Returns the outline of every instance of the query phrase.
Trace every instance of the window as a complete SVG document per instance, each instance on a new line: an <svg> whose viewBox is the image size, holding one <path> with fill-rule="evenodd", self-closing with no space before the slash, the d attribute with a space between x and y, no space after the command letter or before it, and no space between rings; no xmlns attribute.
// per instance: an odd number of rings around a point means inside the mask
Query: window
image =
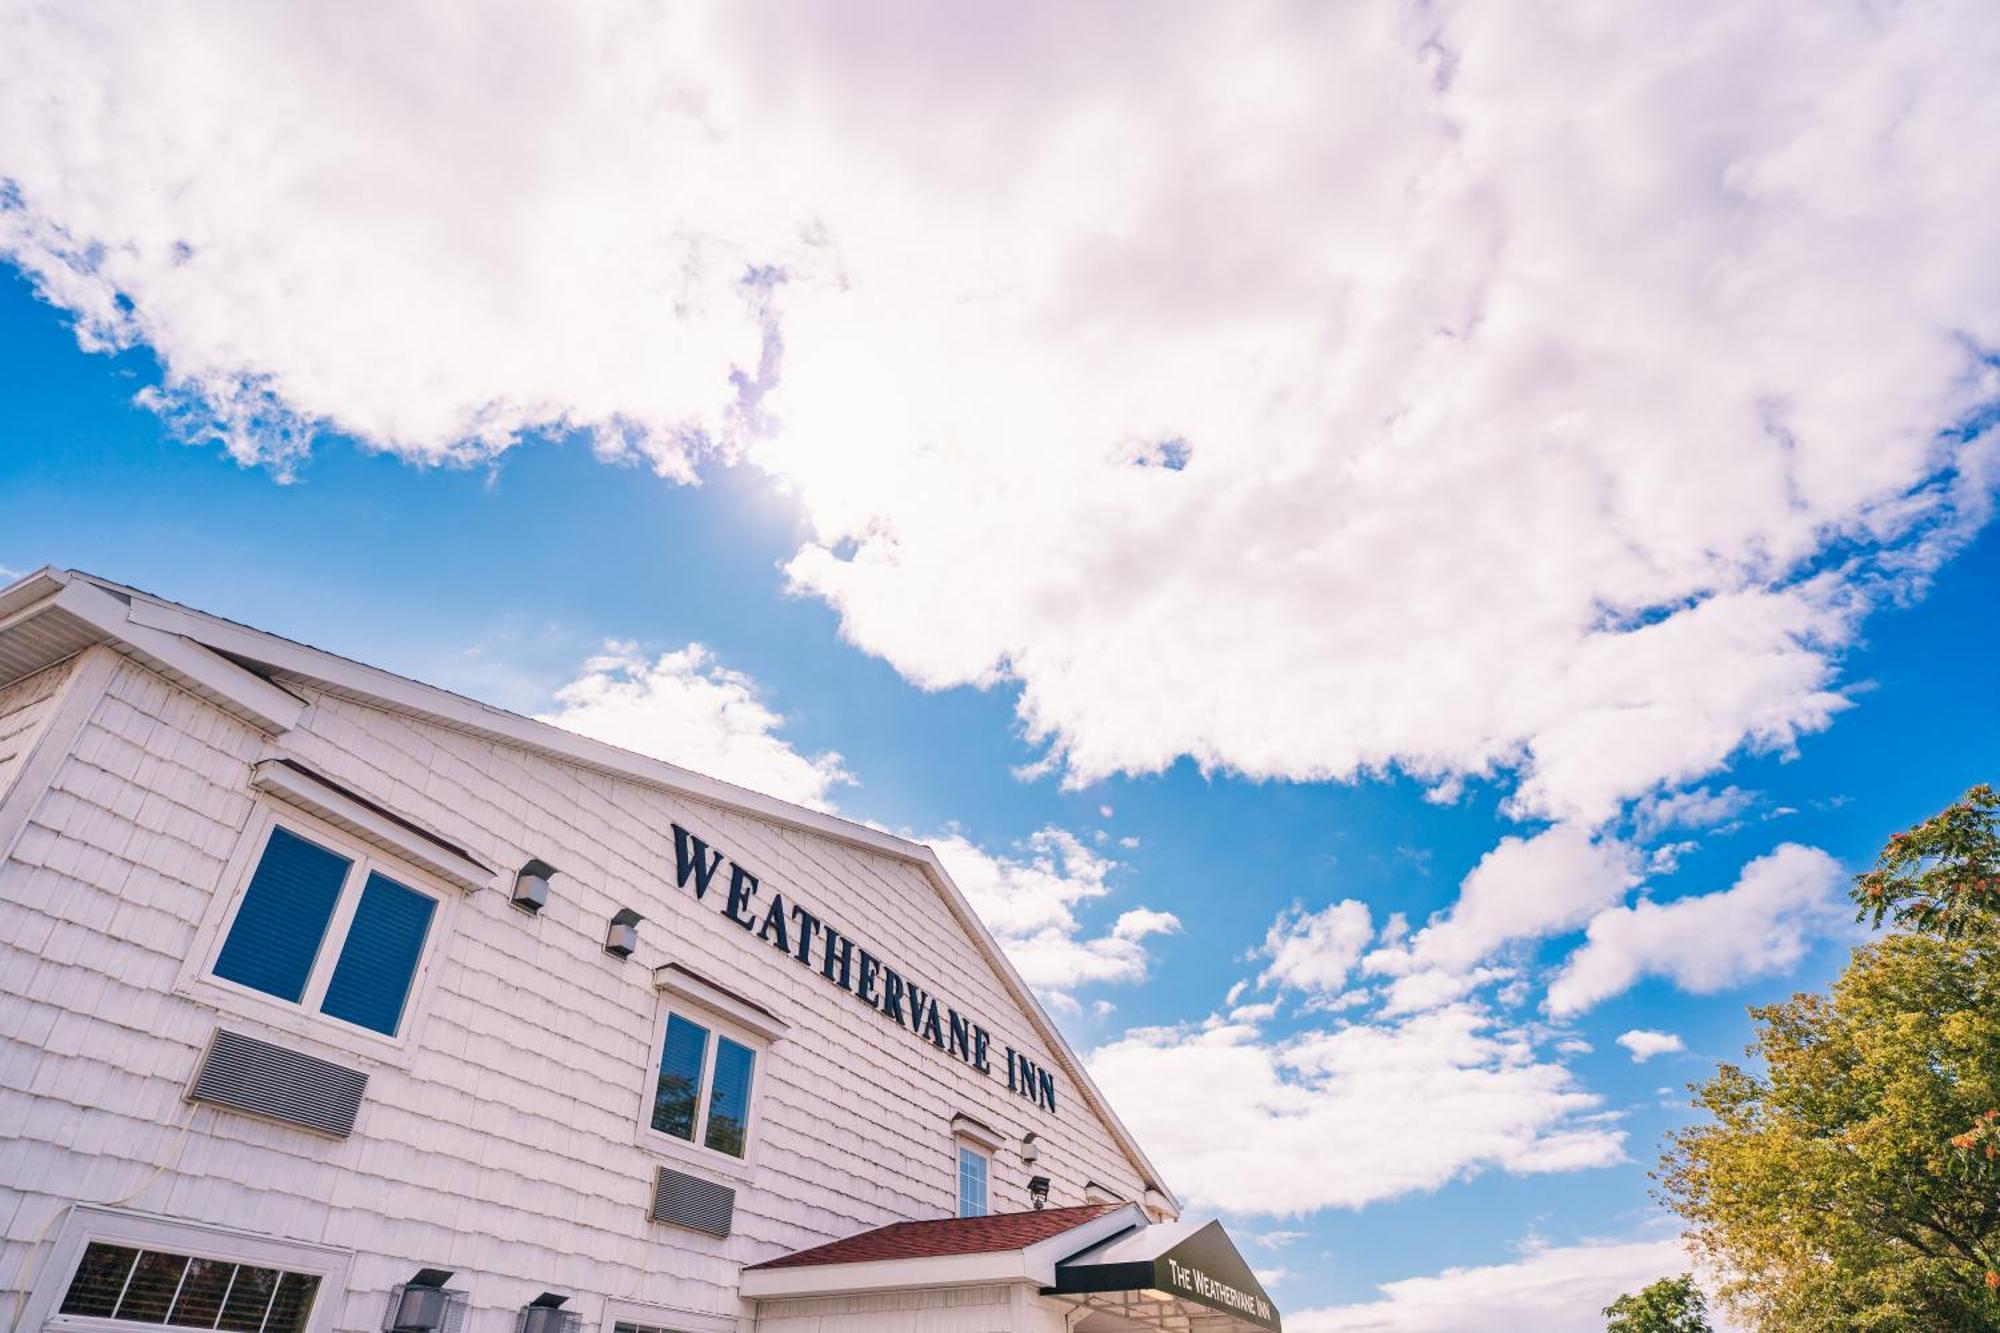
<svg viewBox="0 0 2000 1333"><path fill-rule="evenodd" d="M962 1143L958 1146L959 1217L979 1217L988 1214L988 1186L990 1159L987 1154L970 1145Z"/></svg>
<svg viewBox="0 0 2000 1333"><path fill-rule="evenodd" d="M669 1014L662 1045L650 1123L654 1131L740 1159L745 1157L757 1050L679 1012Z"/></svg>
<svg viewBox="0 0 2000 1333"><path fill-rule="evenodd" d="M304 1333L320 1282L320 1276L94 1241L86 1247L61 1302L58 1314L231 1333Z"/></svg>
<svg viewBox="0 0 2000 1333"><path fill-rule="evenodd" d="M343 854L274 822L212 967L215 977L389 1037L398 1035L439 900L392 878L366 856Z"/></svg>

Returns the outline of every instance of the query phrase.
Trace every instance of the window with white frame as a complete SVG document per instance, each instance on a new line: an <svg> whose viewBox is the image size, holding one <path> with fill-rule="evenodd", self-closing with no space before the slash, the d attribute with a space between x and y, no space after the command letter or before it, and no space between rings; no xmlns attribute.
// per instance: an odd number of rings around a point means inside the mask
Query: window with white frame
<svg viewBox="0 0 2000 1333"><path fill-rule="evenodd" d="M361 848L287 822L272 821L209 971L214 978L294 1004L350 1025L394 1039L400 1032L438 911L440 897L406 882L412 877L380 861Z"/></svg>
<svg viewBox="0 0 2000 1333"><path fill-rule="evenodd" d="M958 1146L958 1217L984 1217L989 1211L990 1155L971 1144L962 1142Z"/></svg>
<svg viewBox="0 0 2000 1333"><path fill-rule="evenodd" d="M202 1223L185 1222L79 1202L66 1209L44 1262L30 1266L36 1276L8 1323L29 1333L134 1333L143 1327L233 1333L328 1333L354 1256L339 1247L289 1240Z"/></svg>
<svg viewBox="0 0 2000 1333"><path fill-rule="evenodd" d="M661 1043L649 1120L652 1131L738 1159L745 1158L750 1136L753 1095L761 1042L696 1011L677 1008L668 1012Z"/></svg>
<svg viewBox="0 0 2000 1333"><path fill-rule="evenodd" d="M318 1275L128 1245L92 1241L86 1246L56 1311L59 1316L239 1333L304 1333L321 1283Z"/></svg>

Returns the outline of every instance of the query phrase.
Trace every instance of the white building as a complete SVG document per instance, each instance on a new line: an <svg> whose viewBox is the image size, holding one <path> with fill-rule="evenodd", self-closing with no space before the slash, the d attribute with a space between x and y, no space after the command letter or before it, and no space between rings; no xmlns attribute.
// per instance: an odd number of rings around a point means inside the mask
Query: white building
<svg viewBox="0 0 2000 1333"><path fill-rule="evenodd" d="M927 848L615 748L81 573L43 570L0 591L0 1303L7 1333L131 1333L137 1325L243 1333L694 1333L1278 1328L1267 1298L1217 1225L1178 1221L1179 1204Z"/></svg>

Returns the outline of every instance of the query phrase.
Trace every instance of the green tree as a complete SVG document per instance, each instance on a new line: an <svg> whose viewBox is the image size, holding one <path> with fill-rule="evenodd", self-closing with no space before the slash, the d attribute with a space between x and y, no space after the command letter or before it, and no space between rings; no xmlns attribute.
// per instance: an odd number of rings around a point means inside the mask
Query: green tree
<svg viewBox="0 0 2000 1333"><path fill-rule="evenodd" d="M1691 1276L1685 1275L1660 1279L1638 1292L1622 1295L1602 1312L1609 1320L1605 1333L1713 1333L1707 1317L1706 1298Z"/></svg>
<svg viewBox="0 0 2000 1333"><path fill-rule="evenodd" d="M1852 894L1860 909L1859 918L1880 927L1885 919L1909 929L1955 938L1970 931L1987 932L2000 925L2000 794L1981 783L1943 811L1888 840L1874 867L1855 878Z"/></svg>
<svg viewBox="0 0 2000 1333"><path fill-rule="evenodd" d="M1773 1333L1823 1329L1899 1333L2000 1329L2000 1199L1987 1150L2000 1109L2000 931L1962 930L1954 933L1890 935L1860 949L1828 995L1801 993L1786 1003L1754 1008L1763 1073L1727 1064L1695 1092L1711 1121L1672 1134L1659 1176L1667 1202L1681 1215L1695 1244L1728 1276L1723 1297L1753 1327Z"/></svg>

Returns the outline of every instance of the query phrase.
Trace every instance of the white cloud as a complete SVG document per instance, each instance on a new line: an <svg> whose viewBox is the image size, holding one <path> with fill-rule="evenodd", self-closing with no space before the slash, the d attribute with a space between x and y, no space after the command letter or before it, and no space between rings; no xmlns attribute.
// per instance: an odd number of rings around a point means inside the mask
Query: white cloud
<svg viewBox="0 0 2000 1333"><path fill-rule="evenodd" d="M1631 1029L1616 1037L1616 1044L1629 1051L1633 1063L1643 1063L1658 1055L1677 1053L1685 1050L1684 1041L1679 1035L1662 1031L1646 1029Z"/></svg>
<svg viewBox="0 0 2000 1333"><path fill-rule="evenodd" d="M1723 824L1741 814L1755 799L1755 794L1732 785L1716 790L1703 787L1652 794L1640 800L1635 807L1634 822L1640 837L1649 837L1674 827L1703 828Z"/></svg>
<svg viewBox="0 0 2000 1333"><path fill-rule="evenodd" d="M1378 949L1365 959L1370 971L1400 978L1391 995L1397 1008L1417 1008L1458 998L1480 984L1511 975L1500 969L1481 969L1476 965L1509 943L1534 940L1582 925L1597 911L1620 900L1639 881L1634 848L1615 839L1595 837L1587 828L1563 823L1529 837L1505 837L1463 878L1455 905L1402 944Z"/></svg>
<svg viewBox="0 0 2000 1333"><path fill-rule="evenodd" d="M818 809L831 809L831 789L854 781L835 752L804 756L776 733L785 720L763 703L757 683L747 675L720 665L706 647L696 642L648 660L633 643L609 643L602 654L585 662L582 674L555 692L556 710L540 715L540 720L758 791Z"/></svg>
<svg viewBox="0 0 2000 1333"><path fill-rule="evenodd" d="M1295 1333L1554 1333L1601 1333L1604 1326L1601 1310L1620 1295L1689 1270L1694 1265L1679 1241L1661 1240L1538 1248L1511 1263L1449 1268L1437 1274L1382 1284L1380 1299L1362 1304L1287 1312L1284 1324ZM1717 1321L1718 1333L1729 1333L1735 1325Z"/></svg>
<svg viewBox="0 0 2000 1333"><path fill-rule="evenodd" d="M1267 932L1260 955L1271 960L1258 979L1261 984L1273 984L1313 993L1327 993L1341 990L1373 934L1369 908L1358 900L1347 899L1309 913L1296 904L1280 913Z"/></svg>
<svg viewBox="0 0 2000 1333"><path fill-rule="evenodd" d="M1985 222L2000 199L2000 158L1963 149L2000 136L2000 11L1978 0L1907 6L1641 3L1381 4L1335 6L916 6L867 24L836 3L665 11L640 4L447 9L16 7L0 44L0 244L95 347L148 344L167 368L149 402L242 458L294 466L320 428L424 461L487 458L530 429L586 431L601 451L689 479L717 452L746 456L798 496L812 528L789 576L837 608L847 638L926 686L1019 681L1021 717L1073 781L1193 761L1257 776L1344 779L1400 766L1449 798L1467 775L1520 774L1513 809L1594 825L1654 787L1695 782L1743 746L1782 751L1843 707L1834 668L1882 574L1920 576L1984 510L1992 445L1940 434L1996 392L2000 259Z"/></svg>
<svg viewBox="0 0 2000 1333"><path fill-rule="evenodd" d="M1075 913L1078 905L1110 894L1109 878L1118 864L1098 854L1072 833L1050 827L1035 832L1016 856L988 852L956 832L928 839L950 874L1028 983L1058 1007L1077 1008L1072 989L1095 983L1128 983L1143 980L1150 959L1145 941L1154 935L1178 933L1181 922L1171 913L1140 907L1123 912L1104 935L1087 936Z"/></svg>
<svg viewBox="0 0 2000 1333"><path fill-rule="evenodd" d="M1836 892L1844 877L1837 861L1818 849L1788 843L1748 863L1730 889L1658 903L1647 901L1603 911L1590 921L1585 944L1571 954L1549 987L1545 1007L1556 1016L1574 1015L1626 989L1646 975L1666 977L1684 989L1708 994L1759 976L1783 972L1802 958L1811 940L1843 919Z"/></svg>
<svg viewBox="0 0 2000 1333"><path fill-rule="evenodd" d="M1530 1173L1583 1169L1621 1161L1624 1135L1599 1114L1599 1099L1578 1087L1566 1068L1540 1059L1523 1035L1498 1029L1479 1009L1460 1004L1393 1023L1365 1023L1311 1031L1274 1043L1242 1024L1136 1030L1092 1053L1088 1060L1093 1075L1190 1204L1246 1215L1294 1215L1325 1207L1352 1207L1434 1188L1488 1168Z"/></svg>

